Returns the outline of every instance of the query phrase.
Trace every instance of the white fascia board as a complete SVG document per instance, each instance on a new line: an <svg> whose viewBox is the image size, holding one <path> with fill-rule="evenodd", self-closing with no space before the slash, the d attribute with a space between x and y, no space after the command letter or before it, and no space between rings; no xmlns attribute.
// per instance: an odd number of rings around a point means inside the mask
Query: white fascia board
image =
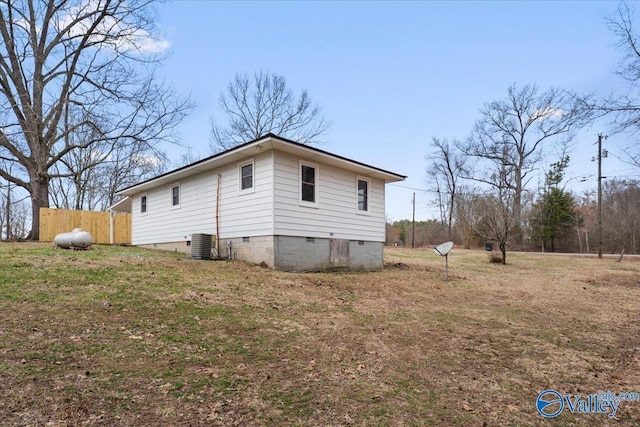
<svg viewBox="0 0 640 427"><path fill-rule="evenodd" d="M287 152L312 161L332 165L361 174L382 179L385 183L403 181L406 176L387 171L315 148L307 146L272 135L268 135L257 140L250 142L167 173L116 192L116 195L129 196L151 189L164 184L168 184L204 171L212 170L230 163L236 162L268 150L277 150Z"/></svg>

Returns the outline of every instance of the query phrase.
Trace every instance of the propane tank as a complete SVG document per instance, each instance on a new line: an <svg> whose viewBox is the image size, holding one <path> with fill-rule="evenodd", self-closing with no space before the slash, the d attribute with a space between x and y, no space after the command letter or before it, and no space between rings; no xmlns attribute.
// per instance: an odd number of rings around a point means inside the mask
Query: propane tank
<svg viewBox="0 0 640 427"><path fill-rule="evenodd" d="M65 249L85 249L91 246L92 242L92 236L87 232L79 228L76 228L70 232L60 233L54 237L54 242L56 246Z"/></svg>
<svg viewBox="0 0 640 427"><path fill-rule="evenodd" d="M73 233L74 232L66 232L64 233L60 233L55 236L54 241L55 245L60 248L67 249L71 248L71 244Z"/></svg>
<svg viewBox="0 0 640 427"><path fill-rule="evenodd" d="M92 242L92 237L89 232L78 229L78 231L74 231L72 236L71 243L72 248L86 249L91 246Z"/></svg>

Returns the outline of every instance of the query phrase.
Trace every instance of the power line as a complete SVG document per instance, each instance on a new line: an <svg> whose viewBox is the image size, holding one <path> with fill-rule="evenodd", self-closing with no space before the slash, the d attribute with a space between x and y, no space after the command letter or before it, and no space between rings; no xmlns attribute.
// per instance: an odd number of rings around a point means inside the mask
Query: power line
<svg viewBox="0 0 640 427"><path fill-rule="evenodd" d="M434 190L430 190L419 188L407 186L402 185L398 184L391 183L387 185L408 189L416 191L432 192L436 192L436 193L438 192Z"/></svg>

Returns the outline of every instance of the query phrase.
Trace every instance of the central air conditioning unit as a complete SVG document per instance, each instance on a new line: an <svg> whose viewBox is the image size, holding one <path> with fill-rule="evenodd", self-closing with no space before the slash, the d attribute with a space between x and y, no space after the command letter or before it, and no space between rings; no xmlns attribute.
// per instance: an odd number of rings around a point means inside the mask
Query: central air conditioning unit
<svg viewBox="0 0 640 427"><path fill-rule="evenodd" d="M212 250L212 235L200 233L196 234L192 234L191 247L191 258L208 260L212 258L211 254Z"/></svg>

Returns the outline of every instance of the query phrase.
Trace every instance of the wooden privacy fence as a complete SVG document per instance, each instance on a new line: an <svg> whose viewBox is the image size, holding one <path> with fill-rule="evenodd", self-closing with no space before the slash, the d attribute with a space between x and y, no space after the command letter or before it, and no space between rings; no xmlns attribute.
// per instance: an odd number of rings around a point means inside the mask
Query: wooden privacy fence
<svg viewBox="0 0 640 427"><path fill-rule="evenodd" d="M87 211L41 208L40 211L40 241L45 242L51 242L57 234L64 232L69 232L76 228L80 228L90 233L95 244L131 244L131 213L126 213Z"/></svg>

